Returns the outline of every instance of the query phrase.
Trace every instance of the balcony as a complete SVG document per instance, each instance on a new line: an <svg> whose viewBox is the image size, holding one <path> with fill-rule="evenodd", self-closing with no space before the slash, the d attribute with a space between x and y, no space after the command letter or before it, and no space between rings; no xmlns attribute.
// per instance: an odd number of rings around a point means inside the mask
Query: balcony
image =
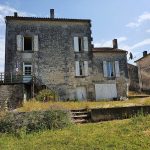
<svg viewBox="0 0 150 150"><path fill-rule="evenodd" d="M0 73L0 85L16 84L30 84L32 81L32 77L33 79L32 75L24 75L9 73Z"/></svg>

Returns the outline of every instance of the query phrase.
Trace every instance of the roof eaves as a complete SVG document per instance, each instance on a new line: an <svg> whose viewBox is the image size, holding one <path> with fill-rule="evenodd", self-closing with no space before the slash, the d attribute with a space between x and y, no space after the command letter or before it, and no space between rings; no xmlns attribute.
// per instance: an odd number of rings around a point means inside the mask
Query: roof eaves
<svg viewBox="0 0 150 150"><path fill-rule="evenodd" d="M76 19L62 18L46 18L42 17L44 18L38 17L24 17L20 16L16 17L12 16L6 16L5 19L8 20L36 20L40 21L38 20L45 21L76 21L81 22L79 21L84 22L91 22L91 20L89 19Z"/></svg>

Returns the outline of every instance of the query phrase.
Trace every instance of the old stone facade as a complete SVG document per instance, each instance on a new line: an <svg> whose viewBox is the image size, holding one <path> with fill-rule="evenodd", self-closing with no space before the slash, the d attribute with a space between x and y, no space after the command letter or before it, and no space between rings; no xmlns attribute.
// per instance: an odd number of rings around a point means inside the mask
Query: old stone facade
<svg viewBox="0 0 150 150"><path fill-rule="evenodd" d="M127 84L128 80L127 61L126 56L127 52L123 50L116 48L94 48L93 51L93 70L92 80L94 85L95 83L95 89L99 87L100 89L95 93L97 94L96 98L100 97L105 98L104 96L111 98L112 95L114 95L114 98L126 97L127 95ZM116 91L116 97L115 94L115 89ZM105 93L106 91L106 94L102 94ZM110 95L107 94L109 93Z"/></svg>
<svg viewBox="0 0 150 150"><path fill-rule="evenodd" d="M128 70L129 84L129 90L134 91L139 91L139 80L138 71L138 67L132 64L128 64Z"/></svg>
<svg viewBox="0 0 150 150"><path fill-rule="evenodd" d="M147 54L147 51L144 51L143 53L143 57L136 61L135 61L137 65L138 69L139 82L140 90L140 91L144 91L150 93L150 54Z"/></svg>
<svg viewBox="0 0 150 150"><path fill-rule="evenodd" d="M111 99L115 98L126 97L127 89L126 85L127 81L127 70L126 51L118 49L116 40L113 48L106 48L94 50L96 49L92 47L91 26L91 21L84 19L64 19L54 18L53 10L51 12L51 17L49 18L19 17L16 12L13 16L6 16L6 39L5 68L5 72L12 72L13 75L24 75L22 80L23 82L22 99L27 99L33 96L31 91L33 90L33 83L31 78L34 76L34 79L40 81L41 85L44 85L49 88L55 90L59 96L60 100L78 99L79 100L90 100L110 98ZM111 93L108 97L105 95L97 95L100 91L98 90L104 90L106 89L101 89L103 84L108 85L104 88L107 88L112 91L112 96Z"/></svg>

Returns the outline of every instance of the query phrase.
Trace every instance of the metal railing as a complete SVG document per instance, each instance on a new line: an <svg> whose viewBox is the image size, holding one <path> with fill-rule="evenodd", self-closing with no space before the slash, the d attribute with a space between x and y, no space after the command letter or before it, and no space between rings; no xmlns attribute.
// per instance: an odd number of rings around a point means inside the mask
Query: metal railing
<svg viewBox="0 0 150 150"><path fill-rule="evenodd" d="M32 75L26 75L14 74L10 72L11 73L0 73L0 82L1 86L3 84L15 84L26 83L30 83L32 80Z"/></svg>

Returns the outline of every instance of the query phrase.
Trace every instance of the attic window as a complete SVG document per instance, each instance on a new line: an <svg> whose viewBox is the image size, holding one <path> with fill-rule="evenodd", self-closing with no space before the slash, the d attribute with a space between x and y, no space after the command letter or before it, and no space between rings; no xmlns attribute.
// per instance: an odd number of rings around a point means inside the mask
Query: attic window
<svg viewBox="0 0 150 150"><path fill-rule="evenodd" d="M32 37L24 37L24 51L28 51L32 50Z"/></svg>

